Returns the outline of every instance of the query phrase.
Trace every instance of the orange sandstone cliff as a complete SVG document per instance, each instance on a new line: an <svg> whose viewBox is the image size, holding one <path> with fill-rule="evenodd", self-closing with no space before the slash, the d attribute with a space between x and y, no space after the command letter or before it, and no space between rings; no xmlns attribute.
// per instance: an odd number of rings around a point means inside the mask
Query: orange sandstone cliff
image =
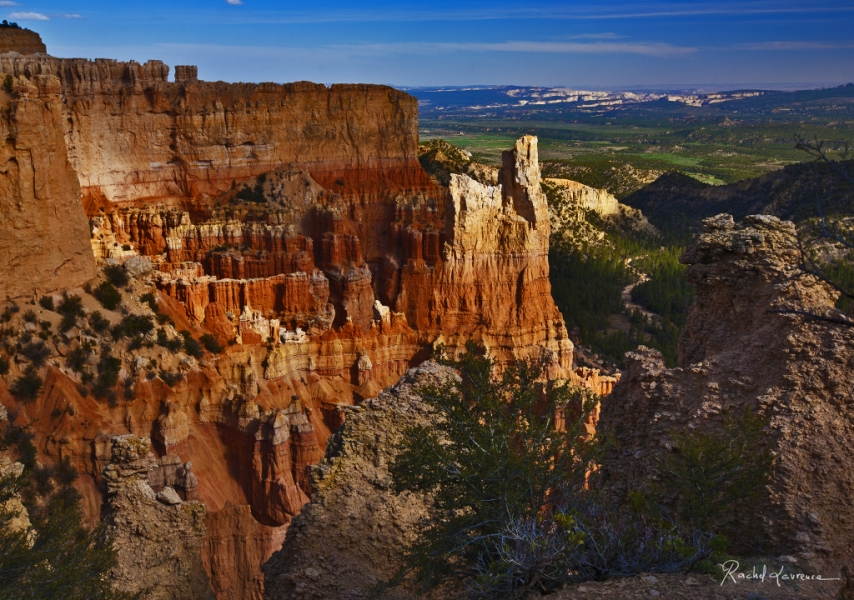
<svg viewBox="0 0 854 600"><path fill-rule="evenodd" d="M9 399L18 423L31 426L45 460L70 457L84 475L81 485L90 518L99 518L106 470L129 433L151 442L151 454L134 458L146 466L146 514L193 514L183 526L194 535L212 589L220 599L263 597L260 564L282 545L285 529L313 493L309 469L322 458L327 439L346 419L345 407L374 397L442 345L452 353L476 339L501 363L547 353L551 376L607 391L614 381L573 371L571 342L550 293L548 258L549 219L540 181L536 138L523 137L505 155L495 187L454 174L447 189L432 182L417 161L417 103L413 97L383 85L229 84L200 82L194 67L177 67L173 83L164 64L0 55L0 74L11 76L7 141L3 225L0 231L0 277L6 296L28 296L78 286L95 276L95 260L121 265L132 278L116 311L106 310L80 289L86 311L71 329L46 340L50 355L41 370L45 383L37 399L23 406ZM160 320L154 329L123 337L96 326L95 309L114 327L129 314ZM118 383L104 400L88 392L105 356L121 359ZM196 338L209 333L225 345L224 353L185 354L179 329ZM113 523L134 523L133 502L114 502L107 513ZM19 317L13 318L20 344L33 337ZM72 367L66 357L81 350L89 353L84 366ZM146 551L127 538L128 554L145 563ZM59 315L36 307L39 319L59 327ZM12 381L29 363L20 357L5 380ZM127 577L125 589L137 589L149 580ZM179 507L203 501L207 511ZM196 572L194 584L205 595Z"/></svg>

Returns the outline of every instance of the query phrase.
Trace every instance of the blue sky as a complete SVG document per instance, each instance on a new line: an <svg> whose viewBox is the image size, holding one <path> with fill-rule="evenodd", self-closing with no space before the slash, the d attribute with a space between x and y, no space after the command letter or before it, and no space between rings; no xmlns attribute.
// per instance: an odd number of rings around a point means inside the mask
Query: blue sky
<svg viewBox="0 0 854 600"><path fill-rule="evenodd" d="M0 15L41 33L51 54L64 57L138 59L158 58L169 64L198 64L202 80L363 82L410 86L511 84L608 89L693 87L728 88L734 86L809 87L854 81L854 1L830 0L711 2L659 2L500 0L485 2L437 0L430 2L330 0L150 0L138 2L94 0L0 0Z"/></svg>

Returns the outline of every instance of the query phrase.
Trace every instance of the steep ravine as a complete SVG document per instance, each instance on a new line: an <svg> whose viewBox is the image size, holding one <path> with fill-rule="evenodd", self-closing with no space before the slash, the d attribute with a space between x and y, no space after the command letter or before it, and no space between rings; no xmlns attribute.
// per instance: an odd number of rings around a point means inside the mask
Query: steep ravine
<svg viewBox="0 0 854 600"><path fill-rule="evenodd" d="M280 544L287 526L313 494L309 470L324 455L327 439L344 421L346 407L374 397L442 344L452 351L475 339L503 364L544 353L551 359L549 374L607 392L615 381L590 370L575 372L566 326L552 299L548 267L549 217L540 182L536 138L522 138L506 154L496 187L455 176L447 189L432 183L416 161L417 103L408 95L382 86L250 85L200 82L193 68L179 67L171 84L164 64L2 55L0 71L13 77L13 101L51 118L9 120L16 147L51 166L45 185L32 191L23 177L7 179L21 212L7 212L17 235L36 245L59 239L51 253L11 243L0 247L0 277L25 309L10 313L3 356L43 338L42 389L31 402L19 402L4 391L34 361L18 352L0 389L18 424L29 426L45 463L68 457L82 474L79 485L89 520L99 520L105 489L105 467L115 462L116 435L151 439L151 455L139 456L151 494L139 485L151 510L126 512L134 502L114 503L117 535L128 536L123 588L131 589L149 580L128 574L158 555L158 536L169 536L169 523L138 540L149 516L192 513L192 519L174 523L191 534L197 549L182 549L187 561L195 551L218 598L260 598L263 592L260 565ZM103 287L110 264L131 276L114 311L103 307L89 292ZM225 347L221 354L191 350L181 331L195 341L209 333ZM82 307L61 332L63 292L81 297ZM119 367L107 389L95 388L113 359ZM180 582L152 575L150 582L165 589ZM44 295L52 299L54 310L32 302ZM46 269L58 276L45 286ZM188 505L202 501L203 513ZM38 324L25 320L32 309Z"/></svg>

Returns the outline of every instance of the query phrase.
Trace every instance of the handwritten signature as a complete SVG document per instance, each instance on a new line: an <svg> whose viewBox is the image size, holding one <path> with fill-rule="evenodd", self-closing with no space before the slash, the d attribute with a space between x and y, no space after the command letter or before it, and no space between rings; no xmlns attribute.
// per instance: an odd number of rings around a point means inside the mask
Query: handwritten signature
<svg viewBox="0 0 854 600"><path fill-rule="evenodd" d="M767 565L763 565L760 572L754 564L751 571L747 572L740 572L740 563L736 560L729 560L719 564L724 573L720 586L724 586L728 579L735 583L739 580L746 581L754 580L764 583L766 578L775 582L779 588L782 581L839 581L841 578L827 578L820 575L812 575L801 573L793 573L785 572L785 566L781 567L778 571L768 569Z"/></svg>

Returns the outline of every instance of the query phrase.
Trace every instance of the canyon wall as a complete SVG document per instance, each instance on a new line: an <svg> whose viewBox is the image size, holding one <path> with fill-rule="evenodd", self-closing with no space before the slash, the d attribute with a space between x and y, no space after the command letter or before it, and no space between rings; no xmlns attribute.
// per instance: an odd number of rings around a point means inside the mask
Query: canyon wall
<svg viewBox="0 0 854 600"><path fill-rule="evenodd" d="M80 201L81 195L77 177L69 161L63 131L65 116L59 81L55 77L43 76L34 82L23 78L15 79L10 88L12 95L0 90L0 135L3 141L0 151L0 299L15 298L78 286L95 275L95 262L90 247L87 220Z"/></svg>
<svg viewBox="0 0 854 600"><path fill-rule="evenodd" d="M312 500L293 521L283 546L264 566L266 598L273 599L298 597L308 599L359 598L369 597L373 587L392 578L401 566L399 559L405 544L414 542L419 520L429 517L428 500L423 494L407 492L398 495L390 493L391 479L389 467L407 428L428 425L431 418L417 393L419 386L439 385L456 376L453 371L430 360L417 367L409 370L397 384L385 390L376 398L360 406L347 409L347 420L329 441L325 458L312 469L312 487L315 491ZM401 586L385 592L383 598L402 599L415 597L415 591Z"/></svg>
<svg viewBox="0 0 854 600"><path fill-rule="evenodd" d="M754 551L761 543L762 551L809 573L841 578L840 586L850 593L854 568L854 539L849 528L838 526L854 520L851 498L854 478L843 466L854 460L849 440L852 424L850 405L854 392L849 372L854 361L854 343L849 328L784 312L793 309L828 317L838 316L833 306L838 294L829 285L799 270L800 253L794 225L770 216L750 216L737 225L728 214L704 220L704 233L681 257L697 295L679 343L678 368L667 369L659 352L642 347L626 355L626 369L601 410L599 428L616 441L603 467L604 478L614 495L624 500L630 491L647 492L660 478L660 458L677 449L672 436L675 431L721 432L726 413L738 418L746 409L766 420L765 438L775 458L769 480L760 497L739 513L726 515L750 535L748 540L731 539L734 548L746 541Z"/></svg>
<svg viewBox="0 0 854 600"><path fill-rule="evenodd" d="M176 67L176 82L168 82L169 67L159 61L125 63L106 59L89 60L1 56L0 72L23 77L53 76L59 79L66 112L65 132L71 162L78 175L85 202L192 201L202 194L217 195L238 181L296 163L309 170L332 187L347 191L378 185L386 189L416 188L430 183L417 161L417 99L390 87L371 85L324 85L305 82L286 84L231 84L199 81L188 67Z"/></svg>
<svg viewBox="0 0 854 600"><path fill-rule="evenodd" d="M31 30L15 27L0 25L0 54L4 54L14 52L23 55L30 55L38 53L47 53L46 47L39 34Z"/></svg>
<svg viewBox="0 0 854 600"><path fill-rule="evenodd" d="M310 468L322 458L328 437L347 420L347 407L370 400L441 346L456 353L470 340L480 342L501 365L546 353L550 360L549 376L607 392L614 380L573 370L572 345L551 294L548 262L549 214L540 183L536 137L523 137L506 153L495 185L485 185L464 176L453 176L448 189L431 181L417 160L417 103L413 97L381 85L229 84L200 82L194 67L177 67L173 83L164 64L0 54L0 74L12 78L7 127L4 218L18 214L0 232L0 277L6 296L30 296L91 282L96 289L106 277L94 264L122 266L131 279L116 310L108 310L78 289L85 309L71 328L45 337L44 384L32 402L12 402L17 424L31 427L46 462L68 457L78 468L87 517L98 521L102 496L117 472L112 440L119 434L150 438L155 467L148 464L137 516L122 518L137 500L109 491L108 501L126 570L116 580L127 590L151 581L170 594L172 572L134 580L131 572L153 561L148 542L168 539L172 522L191 538L213 592L221 599L263 597L260 564L279 546L290 523L315 492ZM34 342L33 326L16 313L10 324L17 349ZM111 389L94 391L92 381L113 358L120 364ZM190 351L185 343L209 335L225 347L221 352ZM129 319L150 319L151 329L123 335L118 327ZM39 321L59 329L60 315L35 306ZM141 540L136 517L164 521ZM13 382L31 362L19 353L6 379ZM193 588L204 589L197 562L192 562Z"/></svg>
<svg viewBox="0 0 854 600"><path fill-rule="evenodd" d="M616 215L620 213L620 204L615 197L604 189L593 188L569 179L547 178L548 183L558 188L567 202L585 209L593 211L602 216Z"/></svg>

